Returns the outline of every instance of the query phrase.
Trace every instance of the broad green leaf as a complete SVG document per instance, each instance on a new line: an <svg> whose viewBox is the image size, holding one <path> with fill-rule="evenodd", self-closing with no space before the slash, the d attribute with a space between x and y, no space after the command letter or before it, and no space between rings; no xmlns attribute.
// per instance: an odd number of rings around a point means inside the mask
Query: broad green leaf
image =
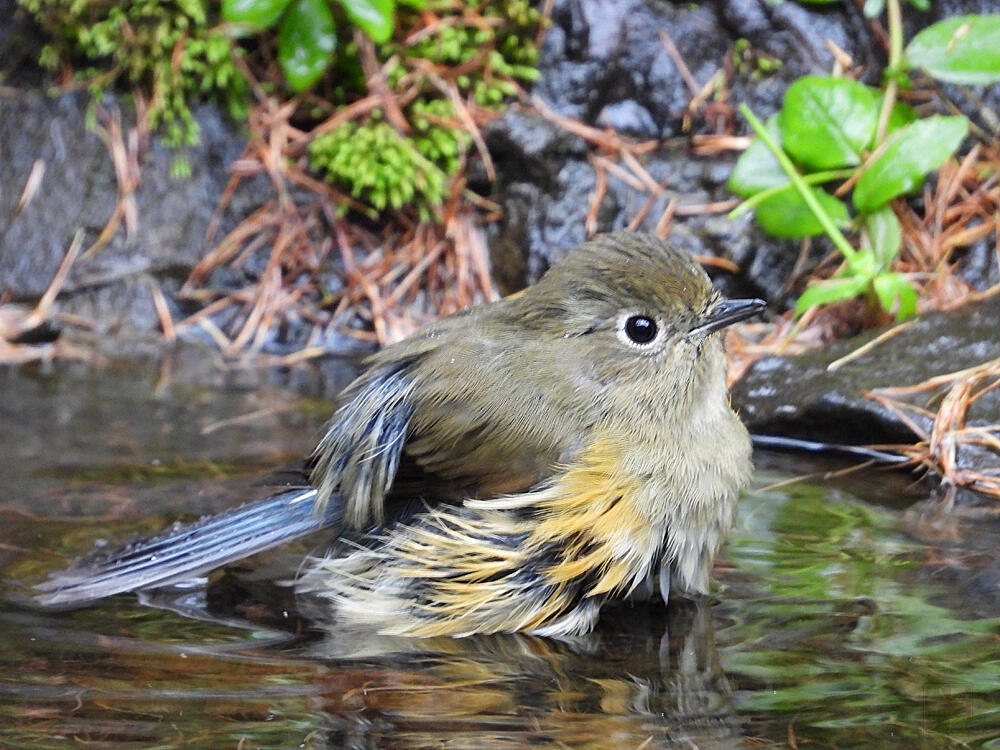
<svg viewBox="0 0 1000 750"><path fill-rule="evenodd" d="M222 17L227 21L235 23L249 23L261 28L269 28L275 24L292 0L223 0L221 11Z"/></svg>
<svg viewBox="0 0 1000 750"><path fill-rule="evenodd" d="M415 9L423 9L426 5L426 0L399 0L400 4L408 6Z"/></svg>
<svg viewBox="0 0 1000 750"><path fill-rule="evenodd" d="M756 218L761 227L773 236L787 238L799 238L821 234L825 231L819 221L797 191L793 188L768 198L756 207ZM841 225L846 224L849 219L846 205L822 189L810 188L821 206L835 223Z"/></svg>
<svg viewBox="0 0 1000 750"><path fill-rule="evenodd" d="M384 43L391 37L393 29L393 19L395 7L395 0L339 0L350 20L360 27L377 43Z"/></svg>
<svg viewBox="0 0 1000 750"><path fill-rule="evenodd" d="M310 87L320 78L332 59L336 46L333 17L327 0L296 0L288 8L280 26L278 42L278 58L286 79L294 91L302 91Z"/></svg>
<svg viewBox="0 0 1000 750"><path fill-rule="evenodd" d="M885 311L892 312L898 301L898 306L896 310L896 319L901 320L914 316L916 309L916 291L907 279L900 274L893 272L887 272L877 275L873 280L873 287L881 305Z"/></svg>
<svg viewBox="0 0 1000 750"><path fill-rule="evenodd" d="M1000 80L1000 15L967 15L948 18L924 29L913 38L905 50L905 58L911 66L924 68L931 76L944 81L970 85L989 84Z"/></svg>
<svg viewBox="0 0 1000 750"><path fill-rule="evenodd" d="M931 6L930 0L908 0L911 5L918 10L925 12L930 10Z"/></svg>
<svg viewBox="0 0 1000 750"><path fill-rule="evenodd" d="M884 205L894 197L915 191L922 185L926 174L938 168L952 155L967 133L969 123L963 116L934 116L906 125L890 139L884 151L865 171L859 179L854 189L853 200L855 207L862 212L870 212Z"/></svg>
<svg viewBox="0 0 1000 750"><path fill-rule="evenodd" d="M902 229L899 221L889 204L867 215L864 222L875 258L879 268L887 268L897 255L902 244Z"/></svg>
<svg viewBox="0 0 1000 750"><path fill-rule="evenodd" d="M766 189L789 183L789 179L772 152L760 138L756 138L738 159L728 182L729 189L738 195L749 197ZM779 146L781 145L780 130L776 116L772 116L766 123L765 128Z"/></svg>
<svg viewBox="0 0 1000 750"><path fill-rule="evenodd" d="M851 277L830 279L811 284L802 294L796 302L795 314L800 315L810 308L834 302L853 298L865 291L869 283L869 278L862 276L855 276Z"/></svg>
<svg viewBox="0 0 1000 750"><path fill-rule="evenodd" d="M779 117L782 138L786 151L800 162L815 170L857 165L862 162L862 152L871 145L878 119L878 100L876 92L867 86L851 80L828 77L806 76L795 81L788 89Z"/></svg>

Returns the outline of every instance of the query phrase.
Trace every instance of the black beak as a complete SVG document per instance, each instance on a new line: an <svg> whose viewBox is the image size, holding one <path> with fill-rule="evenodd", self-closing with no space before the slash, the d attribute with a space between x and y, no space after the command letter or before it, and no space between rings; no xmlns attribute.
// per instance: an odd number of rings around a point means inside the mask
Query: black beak
<svg viewBox="0 0 1000 750"><path fill-rule="evenodd" d="M766 301L759 299L733 299L720 302L692 329L692 333L698 333L706 336L733 323L740 321L766 310Z"/></svg>

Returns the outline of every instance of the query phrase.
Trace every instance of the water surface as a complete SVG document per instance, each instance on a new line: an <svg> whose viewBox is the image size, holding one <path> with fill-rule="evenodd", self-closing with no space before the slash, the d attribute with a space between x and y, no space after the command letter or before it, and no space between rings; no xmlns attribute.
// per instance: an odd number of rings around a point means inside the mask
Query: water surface
<svg viewBox="0 0 1000 750"><path fill-rule="evenodd" d="M1000 748L1000 534L993 521L957 521L926 501L919 512L906 509L924 499L907 478L871 470L838 480L819 476L774 488L792 476L831 468L790 456L760 455L755 486L742 500L739 521L718 567L711 600L616 607L606 612L593 636L564 642L517 636L419 640L388 639L316 626L279 581L290 577L308 544L256 558L189 591L119 596L82 611L41 613L13 603L27 584L101 542L112 543L268 493L269 471L295 462L313 443L330 408L278 387L210 388L173 383L152 372L90 374L61 369L49 374L0 373L0 566L6 600L0 613L0 747L53 747L426 748L874 748Z"/></svg>

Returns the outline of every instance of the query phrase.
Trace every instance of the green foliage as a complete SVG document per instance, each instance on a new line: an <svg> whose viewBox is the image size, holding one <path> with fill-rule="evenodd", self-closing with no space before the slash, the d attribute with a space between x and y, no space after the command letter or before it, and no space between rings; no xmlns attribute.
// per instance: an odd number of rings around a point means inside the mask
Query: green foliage
<svg viewBox="0 0 1000 750"><path fill-rule="evenodd" d="M333 17L327 0L298 0L289 6L281 20L278 38L278 57L285 78L294 91L303 91L318 81L327 67L337 46Z"/></svg>
<svg viewBox="0 0 1000 750"><path fill-rule="evenodd" d="M464 16L462 3L438 2L430 7L443 21L427 28L412 45L391 41L375 48L379 61L385 65L388 86L395 87L404 78L419 85L422 94L403 110L414 131L405 138L379 117L352 130L343 127L316 140L310 149L310 164L332 183L345 187L352 195L370 203L376 210L414 205L422 217L428 217L448 197L448 184L471 140L459 120L452 104L439 87L441 82L429 80L424 72L461 66L468 71L452 79L461 98L472 97L479 106L496 109L516 91L515 79L532 80L536 77L537 50L531 41L541 22L541 16L527 0L494 0L474 6L479 18ZM337 59L334 73L343 86L363 85L363 78L352 58ZM378 144L387 152L365 151L360 143ZM353 49L353 43L344 44L345 51Z"/></svg>
<svg viewBox="0 0 1000 750"><path fill-rule="evenodd" d="M247 25L257 32L277 26L278 34L278 59L287 82L294 91L301 92L314 85L333 62L337 44L333 14L329 0L222 0L222 17L231 23ZM386 43L393 33L397 0L335 0L350 22L363 30L378 44ZM409 0L406 4L419 8L424 6L424 0Z"/></svg>
<svg viewBox="0 0 1000 750"><path fill-rule="evenodd" d="M537 78L535 36L543 18L528 0L482 0L473 4L449 0L223 0L219 9L225 24L217 26L201 0L145 0L117 5L95 0L20 0L53 39L42 55L51 68L61 67L71 58L83 58L92 66L81 73L101 83L94 90L123 79L148 91L150 126L162 126L169 146L195 143L199 131L187 104L196 95L223 99L236 117L245 118L248 86L232 57L243 53L232 39L253 39L255 44L273 47L289 90L305 92L323 80L327 86L322 93L336 105L347 104L368 93L354 32L359 27L376 42L375 55L391 88L401 85L415 94L399 106L413 130L404 137L378 116L317 138L310 151L310 165L328 179L380 210L414 204L422 216L427 216L448 196L448 183L470 141L445 91L488 108L497 108L518 91L516 81ZM426 9L442 20L428 26L413 9ZM173 173L182 175L188 165L175 159ZM420 29L413 43L406 43L407 29ZM447 75L447 68L462 66L460 75ZM102 62L111 64L110 72L96 69Z"/></svg>
<svg viewBox="0 0 1000 750"><path fill-rule="evenodd" d="M856 183L852 200L859 211L866 212L882 207L890 200L899 195L915 193L922 185L926 174L937 169L953 154L968 132L968 121L962 116L945 117L934 116L907 125L892 135L885 145L884 151L872 161Z"/></svg>
<svg viewBox="0 0 1000 750"><path fill-rule="evenodd" d="M245 117L247 85L231 58L236 53L229 39L218 29L211 26L210 18L201 0L180 0L173 2L146 0L119 4L84 0L20 0L20 4L29 11L52 41L43 48L40 59L41 63L56 70L73 58L82 58L91 63L106 62L111 68L110 74L96 68L82 69L79 76L94 81L91 88L96 97L101 95L104 86L120 78L149 92L149 125L163 129L166 143L175 147L198 142L198 127L189 109L188 100L198 96L211 96L225 103L234 117Z"/></svg>
<svg viewBox="0 0 1000 750"><path fill-rule="evenodd" d="M971 16L967 15L944 20L918 33L906 48L905 55L911 66L925 69L933 77L949 82L972 85L986 85L1000 80L1000 15Z"/></svg>
<svg viewBox="0 0 1000 750"><path fill-rule="evenodd" d="M865 294L901 319L916 313L916 293L908 279L890 269L902 246L902 229L888 204L893 198L918 192L928 174L935 171L954 153L968 133L968 123L963 116L918 118L911 108L895 101L895 89L908 69L921 67L946 81L984 83L1000 80L1000 16L967 16L949 19L921 31L903 53L899 0L888 0L891 44L887 91L883 92L844 78L808 76L794 82L788 89L780 112L763 126L745 107L741 109L759 136L737 162L729 182L730 190L749 199L733 214L754 209L760 226L777 237L796 238L827 234L844 256L844 264L834 278L811 285L800 297L795 308L798 314L812 307ZM847 179L856 180L851 200L857 215L852 223L847 205L819 185ZM861 234L861 249L855 249L840 231L845 228ZM870 7L881 9L881 3L867 3Z"/></svg>
<svg viewBox="0 0 1000 750"><path fill-rule="evenodd" d="M781 60L764 54L753 48L748 39L740 38L733 43L732 58L733 66L736 73L743 76L749 75L754 78L761 78L781 68L783 64Z"/></svg>
<svg viewBox="0 0 1000 750"><path fill-rule="evenodd" d="M349 185L352 196L366 201L379 211L388 208L416 207L422 219L429 218L431 211L447 198L449 177L457 166L459 155L466 149L468 136L464 132L435 124L421 116L415 123L417 134L410 138L400 135L388 122L375 118L364 124L348 122L314 140L310 147L310 158L313 166L324 172L329 182ZM426 114L441 111L448 103L438 99L416 109Z"/></svg>
<svg viewBox="0 0 1000 750"><path fill-rule="evenodd" d="M430 9L443 21L424 28L412 44L392 39L393 28L417 24L415 15L392 0L336 0L334 5L378 43L375 52L391 89L405 81L419 88L419 97L401 108L414 130L405 138L379 116L367 123L346 125L315 140L310 150L311 167L378 210L414 204L422 216L428 216L447 196L447 183L470 141L442 87L443 80L427 73L462 65L467 71L449 80L463 99L471 96L480 107L497 108L518 90L515 80L534 80L537 51L531 40L543 19L527 0L495 0L470 4L448 1L410 0L400 5ZM365 92L365 77L359 64L357 43L343 24L335 24L328 0L224 0L221 14L230 22L259 30L269 28L277 29L278 58L288 85L295 91L307 90L326 75L338 99L349 100Z"/></svg>

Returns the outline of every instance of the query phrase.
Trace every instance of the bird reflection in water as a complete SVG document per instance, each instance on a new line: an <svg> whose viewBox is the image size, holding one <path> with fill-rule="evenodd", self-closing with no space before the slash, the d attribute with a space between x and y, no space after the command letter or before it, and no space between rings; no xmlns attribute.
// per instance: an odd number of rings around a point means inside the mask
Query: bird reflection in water
<svg viewBox="0 0 1000 750"><path fill-rule="evenodd" d="M329 689L320 709L323 738L319 746L365 749L378 747L411 748L441 747L476 750L536 746L584 748L732 748L747 747L716 650L711 608L707 602L679 602L669 608L625 605L609 611L602 626L589 636L560 640L514 634L431 639L383 638L348 632L331 624L320 640L307 646L306 655L328 665Z"/></svg>

